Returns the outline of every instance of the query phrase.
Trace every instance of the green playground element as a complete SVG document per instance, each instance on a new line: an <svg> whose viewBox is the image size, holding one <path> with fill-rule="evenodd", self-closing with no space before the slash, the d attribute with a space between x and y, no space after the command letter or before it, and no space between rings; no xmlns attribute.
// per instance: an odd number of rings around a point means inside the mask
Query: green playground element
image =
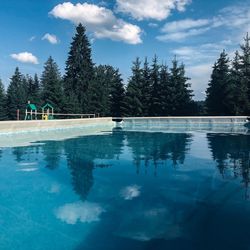
<svg viewBox="0 0 250 250"><path fill-rule="evenodd" d="M52 105L48 103L46 103L46 104L42 106L42 120L50 120L54 119L54 109Z"/></svg>
<svg viewBox="0 0 250 250"><path fill-rule="evenodd" d="M26 107L25 116L25 120L37 120L37 108L35 104L31 104L29 101Z"/></svg>

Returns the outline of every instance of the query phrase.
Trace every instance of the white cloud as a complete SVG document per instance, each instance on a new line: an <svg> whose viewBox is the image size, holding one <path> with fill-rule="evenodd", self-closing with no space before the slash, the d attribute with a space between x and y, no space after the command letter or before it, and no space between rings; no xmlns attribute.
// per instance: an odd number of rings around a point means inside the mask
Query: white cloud
<svg viewBox="0 0 250 250"><path fill-rule="evenodd" d="M154 28L158 27L159 25L156 23L149 23L148 26Z"/></svg>
<svg viewBox="0 0 250 250"><path fill-rule="evenodd" d="M212 67L213 63L211 62L212 63L208 63L191 66L186 68L187 75L190 77L191 77L192 89L194 90L195 98L196 99L198 100L205 99L205 94L204 94L207 87L208 82L210 78L210 76L212 72Z"/></svg>
<svg viewBox="0 0 250 250"><path fill-rule="evenodd" d="M33 172L38 170L38 168L24 168L16 170L18 172Z"/></svg>
<svg viewBox="0 0 250 250"><path fill-rule="evenodd" d="M37 37L33 36L29 38L30 43L31 42L35 40L36 38Z"/></svg>
<svg viewBox="0 0 250 250"><path fill-rule="evenodd" d="M177 55L177 59L180 61L184 61L186 66L186 70L187 76L191 78L190 82L192 83L192 88L194 91L195 96L194 97L195 100L200 100L205 98L205 91L211 75L212 71L212 67L214 63L218 58L223 49L227 46L226 52L231 60L234 56L235 51L238 47L238 43L236 47L235 47L230 40L223 40L216 43L207 43L195 46L189 46L177 47L170 52L174 55Z"/></svg>
<svg viewBox="0 0 250 250"><path fill-rule="evenodd" d="M190 37L197 36L213 30L220 27L224 28L223 32L231 31L230 37L234 37L236 41L240 41L245 34L250 28L250 9L246 6L231 6L221 10L217 15L209 19L185 19L166 23L161 30L162 35L157 36L157 39L161 41L172 41L181 42L185 40ZM232 41L229 42L232 43Z"/></svg>
<svg viewBox="0 0 250 250"><path fill-rule="evenodd" d="M224 26L230 30L231 32L230 34L232 38L236 41L242 40L242 39L246 34L246 33L250 31L250 11L249 4L245 3L247 4L236 5L227 7L221 10L219 16L215 18L214 24L220 26L218 25Z"/></svg>
<svg viewBox="0 0 250 250"><path fill-rule="evenodd" d="M211 29L210 28L211 21L207 19L196 19L198 20L192 19L182 19L184 20L175 21L166 23L160 31L164 34L162 35L157 36L157 39L161 41L176 41L180 42L190 37L199 35L204 33Z"/></svg>
<svg viewBox="0 0 250 250"><path fill-rule="evenodd" d="M79 221L83 223L88 223L95 222L100 220L100 215L104 212L105 212L103 208L99 205L95 203L87 202L78 202L66 204L56 210L56 217L64 222L68 224L75 224Z"/></svg>
<svg viewBox="0 0 250 250"><path fill-rule="evenodd" d="M207 87L212 71L212 67L214 63L223 49L225 49L225 43L228 45L229 41L222 40L222 41L215 43L208 43L195 46L188 46L178 47L172 50L172 54L177 56L179 61L184 61L186 65L186 71L187 75L191 78L190 82L192 83L192 88L194 91L195 96L194 99L198 100L206 98L205 97L204 93ZM232 58L231 53L229 48L226 52L229 52L230 57Z"/></svg>
<svg viewBox="0 0 250 250"><path fill-rule="evenodd" d="M53 183L50 188L48 192L52 194L55 194L60 193L60 185L57 183Z"/></svg>
<svg viewBox="0 0 250 250"><path fill-rule="evenodd" d="M141 187L136 185L131 185L133 186L128 186L122 189L120 193L122 197L126 200L131 200L139 196L141 192L140 191Z"/></svg>
<svg viewBox="0 0 250 250"><path fill-rule="evenodd" d="M190 19L186 19L182 20L176 21L166 23L163 27L162 30L162 32L179 32L184 30L191 29L208 25L208 24L212 22L207 19L196 19L198 20Z"/></svg>
<svg viewBox="0 0 250 250"><path fill-rule="evenodd" d="M225 48L224 41L220 41L222 42L214 43L208 43L195 46L185 46L176 48L172 50L172 54L179 56L181 60L185 60L186 63L190 63L204 62L204 60L209 61L214 61L218 56L221 51Z"/></svg>
<svg viewBox="0 0 250 250"><path fill-rule="evenodd" d="M46 40L52 44L58 44L59 42L58 37L57 39L56 35L51 34L47 33L42 37L42 40Z"/></svg>
<svg viewBox="0 0 250 250"><path fill-rule="evenodd" d="M39 64L37 57L32 54L33 53L25 52L20 52L22 53L14 54L9 55L14 59L20 62L24 63Z"/></svg>
<svg viewBox="0 0 250 250"><path fill-rule="evenodd" d="M183 56L192 56L195 51L193 48L189 47L180 47L182 48L174 49L173 52L174 54L180 56L178 55Z"/></svg>
<svg viewBox="0 0 250 250"><path fill-rule="evenodd" d="M150 19L154 19L160 21L165 19L170 15L172 10L184 11L186 6L191 3L191 0L136 0L138 1L132 0L116 0L117 8L116 8L118 12L120 12L129 14L134 18L138 20Z"/></svg>
<svg viewBox="0 0 250 250"><path fill-rule="evenodd" d="M206 32L211 28L207 27L205 28L195 29L191 29L187 31L179 32L168 33L166 34L157 36L157 39L160 41L172 41L181 42L187 38L195 36L202 34Z"/></svg>
<svg viewBox="0 0 250 250"><path fill-rule="evenodd" d="M73 22L75 24L81 23L86 26L89 31L93 32L94 37L99 38L108 38L112 40L118 41L122 41L131 44L138 44L142 42L141 37L142 30L136 25L134 25L116 17L110 9L92 4L84 3L83 4L79 3L75 5L69 2L65 2L54 7L50 14L57 18L59 18Z"/></svg>
<svg viewBox="0 0 250 250"><path fill-rule="evenodd" d="M36 162L23 162L18 164L20 166L35 166L39 164Z"/></svg>

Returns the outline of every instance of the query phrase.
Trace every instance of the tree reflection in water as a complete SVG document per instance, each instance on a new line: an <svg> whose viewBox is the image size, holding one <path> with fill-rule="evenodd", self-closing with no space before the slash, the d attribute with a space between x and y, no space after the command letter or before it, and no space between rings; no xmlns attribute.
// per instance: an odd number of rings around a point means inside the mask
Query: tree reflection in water
<svg viewBox="0 0 250 250"><path fill-rule="evenodd" d="M147 169L150 164L154 166L155 170L155 176L157 173L157 167L164 164L168 160L172 161L173 167L184 163L185 155L191 142L192 137L191 134L177 133L159 133L137 132L124 132L128 143L128 147L131 148L135 165L137 169L137 173L139 173L141 164L144 163L145 168L145 172L147 172Z"/></svg>
<svg viewBox="0 0 250 250"><path fill-rule="evenodd" d="M209 144L213 157L213 159L217 162L217 166L222 176L225 178L227 177L227 173L232 172L234 178L241 178L245 188L245 198L249 199L248 190L250 178L250 136L246 135L234 134L207 134Z"/></svg>
<svg viewBox="0 0 250 250"><path fill-rule="evenodd" d="M62 142L58 141L50 141L52 142L47 142L42 145L42 152L45 158L44 159L46 163L46 168L53 170L54 169L58 168L61 156L62 156L63 150L63 146Z"/></svg>
<svg viewBox="0 0 250 250"><path fill-rule="evenodd" d="M135 165L137 167L137 171L139 174L139 166L143 160L146 167L151 161L156 168L159 163L170 159L173 163L174 166L179 163L183 164L188 143L190 141L191 135L185 134L167 134L159 133L155 134L142 132L126 132L114 129L113 134L93 136L88 136L66 140L64 144L64 148L70 170L72 177L72 182L75 192L79 194L82 200L85 200L94 183L93 174L94 168L101 167L107 167L111 165L107 164L96 164L94 163L96 159L106 160L119 159L119 157L123 151L125 144L131 149Z"/></svg>
<svg viewBox="0 0 250 250"><path fill-rule="evenodd" d="M68 164L72 177L72 184L75 191L81 198L83 200L85 200L94 183L93 172L94 168L101 167L109 167L109 164L95 163L95 159L109 160L110 159L118 159L120 154L122 153L124 138L124 134L114 134L101 135L93 136L87 136L66 140L64 143L64 150L67 157Z"/></svg>

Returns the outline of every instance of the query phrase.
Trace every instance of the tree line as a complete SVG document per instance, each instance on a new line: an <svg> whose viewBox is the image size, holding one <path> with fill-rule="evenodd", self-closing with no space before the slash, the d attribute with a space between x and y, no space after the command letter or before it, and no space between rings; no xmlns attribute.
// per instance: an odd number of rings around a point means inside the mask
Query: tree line
<svg viewBox="0 0 250 250"><path fill-rule="evenodd" d="M224 50L215 63L207 91L206 103L193 101L193 92L191 88L190 80L186 75L184 64L179 62L174 58L170 67L163 63L159 63L156 55L150 63L146 57L142 62L139 57L132 63L131 74L125 87L120 71L109 65L95 65L92 59L92 53L85 27L80 24L76 27L76 33L72 40L66 63L65 73L62 77L59 68L53 58L49 57L44 65L44 69L39 80L37 73L33 78L29 75L24 75L16 68L6 92L0 80L0 120L15 120L17 108L23 114L28 101L35 103L38 107L47 102L53 105L56 113L60 112L74 114L98 114L102 116L111 116L115 117L126 116L162 116L185 115L197 115L216 114L220 115L237 114L247 114L249 110L249 96L250 92L249 79L250 70L249 62L250 58L249 39L248 34L245 39L245 44L241 46L242 53L237 52L231 68L229 64L229 60ZM223 101L223 105L217 104Z"/></svg>
<svg viewBox="0 0 250 250"><path fill-rule="evenodd" d="M214 64L213 69L206 93L207 95L205 103L207 109L207 113L213 115L250 115L250 39L248 33L244 39L244 43L240 47L241 51L236 51L233 59L231 62L225 50L221 53L218 59Z"/></svg>

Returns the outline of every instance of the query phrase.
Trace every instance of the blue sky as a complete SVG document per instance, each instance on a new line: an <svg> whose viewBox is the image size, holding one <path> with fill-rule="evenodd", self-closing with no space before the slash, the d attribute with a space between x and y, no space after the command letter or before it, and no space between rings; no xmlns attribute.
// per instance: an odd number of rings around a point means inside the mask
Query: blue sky
<svg viewBox="0 0 250 250"><path fill-rule="evenodd" d="M17 65L24 74L42 73L44 63L50 55L57 61L63 75L70 43L75 31L75 24L81 22L87 27L89 38L92 44L93 60L96 64L110 64L120 69L125 81L130 74L131 62L138 56L143 59L146 55L150 59L157 53L160 62L166 62L169 66L174 55L186 65L187 76L191 77L192 88L195 92L195 100L204 99L204 94L211 72L211 67L221 51L225 49L231 58L247 32L250 32L250 0L244 1L222 0L213 1L197 0L114 0L71 1L47 0L1 0L0 7L0 30L1 34L0 45L0 77L6 87Z"/></svg>

